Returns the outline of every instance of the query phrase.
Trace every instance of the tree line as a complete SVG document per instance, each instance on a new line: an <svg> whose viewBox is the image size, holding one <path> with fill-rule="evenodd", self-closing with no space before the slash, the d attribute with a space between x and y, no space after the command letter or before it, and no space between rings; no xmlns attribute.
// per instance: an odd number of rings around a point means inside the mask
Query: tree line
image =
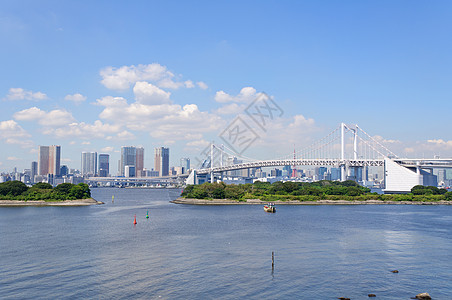
<svg viewBox="0 0 452 300"><path fill-rule="evenodd" d="M75 184L65 183L60 184L55 187L47 183L37 183L33 186L29 187L20 181L8 181L0 184L0 200L21 200L25 201L30 200L36 200L57 201L68 200L85 199L91 197L90 189L88 185L84 183Z"/></svg>
<svg viewBox="0 0 452 300"><path fill-rule="evenodd" d="M226 184L222 182L216 183L206 183L199 185L187 185L180 196L187 198L204 199L229 199L241 201L246 201L246 199L259 199L265 201L275 201L279 200L283 201L292 200L306 201L325 200L381 200L404 201L427 201L452 200L452 192L434 187L416 186L407 194L387 195L383 195L376 193L371 193L370 189L359 185L355 182L350 180L342 182L324 180L310 183L300 182L283 182L279 181L273 183L256 181L254 184Z"/></svg>

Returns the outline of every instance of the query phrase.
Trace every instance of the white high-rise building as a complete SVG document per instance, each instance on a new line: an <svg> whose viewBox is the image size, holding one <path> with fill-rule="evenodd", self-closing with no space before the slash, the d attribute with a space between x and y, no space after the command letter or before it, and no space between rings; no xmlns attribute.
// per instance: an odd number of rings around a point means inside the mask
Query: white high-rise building
<svg viewBox="0 0 452 300"><path fill-rule="evenodd" d="M97 152L82 152L81 157L81 174L84 176L95 176L97 173Z"/></svg>

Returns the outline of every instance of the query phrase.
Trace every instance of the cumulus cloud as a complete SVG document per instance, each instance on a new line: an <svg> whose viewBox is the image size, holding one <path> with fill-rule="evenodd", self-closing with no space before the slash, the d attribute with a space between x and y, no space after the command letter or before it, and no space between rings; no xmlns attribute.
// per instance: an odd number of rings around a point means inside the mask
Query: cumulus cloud
<svg viewBox="0 0 452 300"><path fill-rule="evenodd" d="M236 115L241 113L245 110L246 106L246 105L234 103L232 103L223 106L214 111L218 114L221 115Z"/></svg>
<svg viewBox="0 0 452 300"><path fill-rule="evenodd" d="M372 137L374 138L372 139L374 139L380 143L383 144L396 144L403 143L400 140L388 139L383 138L382 136L376 135Z"/></svg>
<svg viewBox="0 0 452 300"><path fill-rule="evenodd" d="M202 89L203 90L204 90L208 89L208 85L205 83L201 81L197 82L198 87Z"/></svg>
<svg viewBox="0 0 452 300"><path fill-rule="evenodd" d="M135 95L135 98L138 103L152 105L158 104L171 103L170 98L171 92L166 92L156 86L146 82L137 82L134 87L133 91Z"/></svg>
<svg viewBox="0 0 452 300"><path fill-rule="evenodd" d="M4 140L5 144L15 144L20 145L23 147L31 147L34 145L30 139L31 135L19 125L16 121L12 120L8 120L6 121L0 121L0 139Z"/></svg>
<svg viewBox="0 0 452 300"><path fill-rule="evenodd" d="M266 147L266 149L272 149L275 153L282 154L291 153L288 151L294 144L298 147L304 147L312 143L312 135L318 131L319 129L312 118L307 118L300 114L291 117L283 118L277 118L271 121L271 126L268 126L266 132L264 132L258 128L256 128L256 132L260 135L260 137L253 146L260 147ZM280 149L282 145L284 145L289 148L284 149ZM250 148L251 152L252 148Z"/></svg>
<svg viewBox="0 0 452 300"><path fill-rule="evenodd" d="M194 83L190 80L188 80L184 82L185 87L188 88L193 88L195 87Z"/></svg>
<svg viewBox="0 0 452 300"><path fill-rule="evenodd" d="M161 88L168 89L178 89L183 87L188 88L194 88L195 84L190 80L182 81L180 75L176 75L169 71L166 66L163 66L157 63L150 64L142 64L138 65L124 66L117 68L109 66L101 70L100 74L102 78L101 83L109 89L120 91L125 91L138 82L150 82ZM207 89L207 85L201 81L196 84L202 89Z"/></svg>
<svg viewBox="0 0 452 300"><path fill-rule="evenodd" d="M224 125L224 121L218 115L200 111L197 105L193 104L182 105L172 104L165 94L158 94L158 92L153 85L151 88L146 82L143 86L143 90L150 88L152 92L156 91L157 95L155 93L137 93L137 101L128 105L125 99L117 99L110 97L105 97L97 100L96 104L105 107L99 116L102 119L125 127L130 130L137 131L148 131L152 137L168 141L187 140L201 137L202 133L214 131ZM160 101L160 104L155 103ZM168 103L161 103L166 101Z"/></svg>
<svg viewBox="0 0 452 300"><path fill-rule="evenodd" d="M256 93L256 90L252 87L245 87L241 89L241 91L235 96L233 96L221 90L222 91L217 91L215 97L215 101L221 103L237 102L238 103L246 103L250 102L256 98L261 93Z"/></svg>
<svg viewBox="0 0 452 300"><path fill-rule="evenodd" d="M137 66L133 65L129 66L123 66L119 68L115 68L110 66L105 68L100 71L100 74L102 78L101 83L106 87L113 90L127 90L130 86L136 82L141 81L158 81L162 80L166 78L171 78L175 75L168 71L166 67L161 65L157 63L153 63L146 65L141 64Z"/></svg>
<svg viewBox="0 0 452 300"><path fill-rule="evenodd" d="M37 101L44 100L48 99L47 95L41 92L36 92L24 90L23 88L10 88L9 91L8 95L3 99L8 100L16 101L21 100L28 100Z"/></svg>
<svg viewBox="0 0 452 300"><path fill-rule="evenodd" d="M452 148L452 141L445 141L442 139L431 139L433 140L428 140L427 143L433 146L437 146L445 148Z"/></svg>
<svg viewBox="0 0 452 300"><path fill-rule="evenodd" d="M114 151L114 147L108 146L103 148L100 150L103 152L112 152Z"/></svg>
<svg viewBox="0 0 452 300"><path fill-rule="evenodd" d="M53 127L45 129L43 133L47 135L52 135L58 138L76 138L85 139L102 138L107 139L112 135L119 133L121 130L121 125L116 125L106 124L99 120L97 120L92 124L88 124L83 122L77 123L78 122L71 123L61 127L55 128Z"/></svg>
<svg viewBox="0 0 452 300"><path fill-rule="evenodd" d="M82 95L83 94L77 93L72 95L66 95L64 99L64 100L69 101L71 101L77 104L79 104L83 102L87 99L87 97Z"/></svg>
<svg viewBox="0 0 452 300"><path fill-rule="evenodd" d="M37 121L40 125L45 126L59 126L68 124L75 121L71 113L65 110L61 110L59 109L46 112L36 107L31 107L33 108L26 109L18 112L13 115L16 120L29 121Z"/></svg>

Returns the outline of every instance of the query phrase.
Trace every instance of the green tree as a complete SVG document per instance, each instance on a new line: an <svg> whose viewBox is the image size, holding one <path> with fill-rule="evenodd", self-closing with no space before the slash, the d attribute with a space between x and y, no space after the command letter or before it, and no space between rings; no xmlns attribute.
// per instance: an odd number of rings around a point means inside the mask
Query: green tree
<svg viewBox="0 0 452 300"><path fill-rule="evenodd" d="M34 183L33 188L42 189L51 189L53 188L51 184L42 182L40 182L35 184Z"/></svg>
<svg viewBox="0 0 452 300"><path fill-rule="evenodd" d="M0 195L7 195L16 196L20 195L28 190L28 188L23 182L19 181L6 181L8 182L0 183Z"/></svg>
<svg viewBox="0 0 452 300"><path fill-rule="evenodd" d="M74 185L70 183L64 183L57 185L53 190L54 192L58 192L64 195L69 195L71 189Z"/></svg>

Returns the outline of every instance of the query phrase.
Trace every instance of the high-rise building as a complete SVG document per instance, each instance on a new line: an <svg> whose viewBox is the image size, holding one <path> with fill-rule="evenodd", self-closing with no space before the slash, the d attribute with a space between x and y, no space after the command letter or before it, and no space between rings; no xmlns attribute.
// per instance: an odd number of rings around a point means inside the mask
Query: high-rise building
<svg viewBox="0 0 452 300"><path fill-rule="evenodd" d="M121 176L125 176L125 166L132 166L135 168L132 170L135 170L136 164L136 147L130 146L124 146L122 147L121 148L121 156L120 165L121 169L120 170L120 174ZM134 172L133 177L135 177L135 173Z"/></svg>
<svg viewBox="0 0 452 300"><path fill-rule="evenodd" d="M126 165L125 167L125 171L124 176L127 177L135 177L136 172L135 167L135 166L130 165Z"/></svg>
<svg viewBox="0 0 452 300"><path fill-rule="evenodd" d="M39 175L46 175L51 174L56 176L60 176L60 166L61 146L54 145L50 146L39 146L39 160L38 165L39 171Z"/></svg>
<svg viewBox="0 0 452 300"><path fill-rule="evenodd" d="M69 173L69 169L66 165L62 165L64 166L61 166L60 171L60 175L63 176L67 176Z"/></svg>
<svg viewBox="0 0 452 300"><path fill-rule="evenodd" d="M31 183L34 183L34 179L37 174L38 176L38 162L34 161L31 163L31 167L30 178Z"/></svg>
<svg viewBox="0 0 452 300"><path fill-rule="evenodd" d="M143 175L144 163L144 148L142 147L137 147L136 150L136 159L135 172L137 177L141 177L145 175Z"/></svg>
<svg viewBox="0 0 452 300"><path fill-rule="evenodd" d="M53 146L49 146L49 174L54 174L52 175L58 176L60 175L60 171L61 151L61 146L51 145Z"/></svg>
<svg viewBox="0 0 452 300"><path fill-rule="evenodd" d="M97 167L97 152L82 152L81 157L81 172L82 176L94 176L96 175Z"/></svg>
<svg viewBox="0 0 452 300"><path fill-rule="evenodd" d="M184 168L183 169L183 172L186 173L187 173L190 168L190 158L181 158L180 161L180 167Z"/></svg>
<svg viewBox="0 0 452 300"><path fill-rule="evenodd" d="M341 178L341 169L339 168L331 168L331 180L335 181L336 180L340 180Z"/></svg>
<svg viewBox="0 0 452 300"><path fill-rule="evenodd" d="M159 148L155 148L154 165L154 169L159 172L159 176L168 176L169 174L169 148L161 147L157 147Z"/></svg>
<svg viewBox="0 0 452 300"><path fill-rule="evenodd" d="M446 173L446 169L439 169L438 172L438 182L442 182L444 183L447 178Z"/></svg>
<svg viewBox="0 0 452 300"><path fill-rule="evenodd" d="M108 177L110 173L109 170L109 154L99 154L99 173L98 173L100 177Z"/></svg>
<svg viewBox="0 0 452 300"><path fill-rule="evenodd" d="M49 146L39 146L39 161L38 159L39 165L38 163L39 169L39 175L47 175L49 172Z"/></svg>

